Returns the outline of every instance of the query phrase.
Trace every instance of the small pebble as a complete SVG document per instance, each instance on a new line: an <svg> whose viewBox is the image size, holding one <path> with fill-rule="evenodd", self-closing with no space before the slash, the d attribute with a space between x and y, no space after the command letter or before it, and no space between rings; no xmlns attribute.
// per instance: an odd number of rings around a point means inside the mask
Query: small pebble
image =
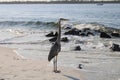
<svg viewBox="0 0 120 80"><path fill-rule="evenodd" d="M77 68L82 69L82 64L79 64L79 67Z"/></svg>

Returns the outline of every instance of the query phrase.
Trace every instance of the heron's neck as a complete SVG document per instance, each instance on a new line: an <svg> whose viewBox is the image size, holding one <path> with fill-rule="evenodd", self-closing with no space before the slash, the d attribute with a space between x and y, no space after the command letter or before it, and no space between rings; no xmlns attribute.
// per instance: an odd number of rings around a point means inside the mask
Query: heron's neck
<svg viewBox="0 0 120 80"><path fill-rule="evenodd" d="M57 42L60 43L61 37L61 21L59 21L58 24L59 29L58 32Z"/></svg>

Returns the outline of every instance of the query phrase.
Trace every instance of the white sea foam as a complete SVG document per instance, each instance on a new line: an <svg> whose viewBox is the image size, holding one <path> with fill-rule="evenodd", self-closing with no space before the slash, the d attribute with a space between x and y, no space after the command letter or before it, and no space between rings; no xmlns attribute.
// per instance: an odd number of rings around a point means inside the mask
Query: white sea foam
<svg viewBox="0 0 120 80"><path fill-rule="evenodd" d="M100 29L100 26L98 25L94 26L91 24L77 24L79 25L75 25L74 27L81 30L81 29L88 28L93 29L91 30L96 30Z"/></svg>
<svg viewBox="0 0 120 80"><path fill-rule="evenodd" d="M5 31L7 31L19 36L23 34L22 30L17 30L19 29L15 30L17 29L8 29Z"/></svg>

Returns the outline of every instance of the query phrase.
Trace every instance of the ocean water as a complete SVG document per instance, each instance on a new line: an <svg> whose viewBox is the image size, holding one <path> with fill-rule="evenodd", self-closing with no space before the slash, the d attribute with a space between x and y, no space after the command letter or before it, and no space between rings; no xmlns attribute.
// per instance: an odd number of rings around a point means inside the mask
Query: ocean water
<svg viewBox="0 0 120 80"><path fill-rule="evenodd" d="M88 66L87 62L88 63L93 66L92 64L94 63L94 65L98 63L109 62L119 60L120 56L119 52L117 53L113 56L113 52L111 52L109 48L110 48L112 42L113 43L120 44L120 38L104 39L100 38L99 35L84 37L79 36L65 35L64 34L67 30L66 31L65 27L69 27L81 29L84 28L97 29L106 28L111 30L112 32L117 31L120 33L120 4L105 4L101 6L100 5L92 4L0 4L0 45L12 48L14 48L17 52L18 53L26 58L35 59L42 60L40 59L46 60L49 53L50 47L51 49L52 43L48 41L50 38L44 36L47 34L51 32L52 31L56 32L58 30L57 23L59 18L65 18L70 20L68 21L62 22L62 37L68 37L69 41L68 43L62 42L61 41L62 48L61 52L59 55L59 59L58 64L65 66L68 66L76 68L79 66L77 65L81 63L85 64L85 68L88 69L86 66ZM75 46L77 46L77 45L81 46L82 51L74 51ZM95 59L98 58L97 60Z"/></svg>
<svg viewBox="0 0 120 80"><path fill-rule="evenodd" d="M115 27L119 28L120 24L119 21L120 23L120 4L106 4L102 6L101 6L94 4L62 4L6 4L1 4L0 7L0 21L19 21L34 21L51 22L56 22L60 17L69 19L73 21L78 21L82 23L86 23L95 22L106 25L106 26L111 27Z"/></svg>

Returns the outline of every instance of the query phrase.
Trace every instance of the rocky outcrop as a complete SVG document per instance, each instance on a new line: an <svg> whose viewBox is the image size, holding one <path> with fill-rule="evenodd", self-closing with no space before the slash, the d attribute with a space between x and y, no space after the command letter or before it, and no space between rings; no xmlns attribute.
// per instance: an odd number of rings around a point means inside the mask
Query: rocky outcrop
<svg viewBox="0 0 120 80"><path fill-rule="evenodd" d="M83 32L78 35L83 37L87 35Z"/></svg>
<svg viewBox="0 0 120 80"><path fill-rule="evenodd" d="M69 39L66 37L64 37L60 40L63 42L69 42Z"/></svg>
<svg viewBox="0 0 120 80"><path fill-rule="evenodd" d="M66 35L73 35L85 37L90 35L94 36L94 35L93 31L89 28L84 28L81 30L75 28L73 29L72 29L64 33Z"/></svg>
<svg viewBox="0 0 120 80"><path fill-rule="evenodd" d="M75 29L72 29L64 33L66 35L75 35L79 36L80 31L78 29L74 28Z"/></svg>
<svg viewBox="0 0 120 80"><path fill-rule="evenodd" d="M112 47L110 49L113 51L120 51L120 45L116 44L112 44Z"/></svg>
<svg viewBox="0 0 120 80"><path fill-rule="evenodd" d="M111 38L111 36L104 32L102 32L101 31L100 38Z"/></svg>
<svg viewBox="0 0 120 80"><path fill-rule="evenodd" d="M114 37L120 37L120 34L118 33L112 33L110 34Z"/></svg>
<svg viewBox="0 0 120 80"><path fill-rule="evenodd" d="M50 33L44 36L49 37L57 37L58 35L57 31L54 35L54 32L50 32Z"/></svg>
<svg viewBox="0 0 120 80"><path fill-rule="evenodd" d="M54 37L48 40L51 42L55 42L57 39L57 37Z"/></svg>
<svg viewBox="0 0 120 80"><path fill-rule="evenodd" d="M74 50L76 51L80 51L81 49L81 47L80 46L76 46Z"/></svg>

